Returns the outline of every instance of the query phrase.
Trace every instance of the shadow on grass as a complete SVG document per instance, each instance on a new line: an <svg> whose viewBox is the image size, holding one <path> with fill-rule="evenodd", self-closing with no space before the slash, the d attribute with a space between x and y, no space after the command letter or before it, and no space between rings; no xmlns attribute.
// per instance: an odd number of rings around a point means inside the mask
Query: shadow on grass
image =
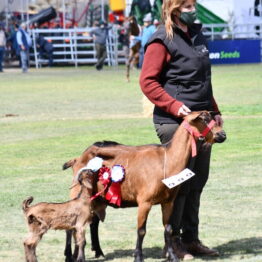
<svg viewBox="0 0 262 262"><path fill-rule="evenodd" d="M214 247L214 249L218 250L221 256L217 257L202 257L203 260L219 260L232 257L233 256L240 255L238 256L247 255L252 255L256 256L258 255L262 255L262 238L258 237L255 237L251 238L247 238L236 240L230 241L221 245Z"/></svg>
<svg viewBox="0 0 262 262"><path fill-rule="evenodd" d="M208 261L209 260L219 260L229 258L233 256L240 255L238 256L247 255L252 255L256 256L258 255L262 255L262 238L258 237L259 238L253 237L255 238L248 238L231 241L215 247L213 248L219 250L220 256L218 257L200 257L200 259ZM134 250L127 249L119 250L118 249L110 253L106 254L106 257L102 259L95 259L95 261L100 262L109 261L114 259L119 258L133 257ZM143 248L143 252L145 260L152 258L155 259L159 259L159 261L167 261L162 258L162 248L158 247L154 247L152 248Z"/></svg>
<svg viewBox="0 0 262 262"><path fill-rule="evenodd" d="M121 258L133 257L134 250L128 249L122 249L124 250L116 249L118 250L114 250L114 252L109 253L104 256L106 257L101 259L97 259L94 261L99 262L110 261L114 259ZM152 248L144 248L143 251L144 256L145 260L152 258L153 259L161 259L162 255L162 248L158 247L154 247Z"/></svg>
<svg viewBox="0 0 262 262"><path fill-rule="evenodd" d="M262 238L260 237L254 237L252 238L247 238L236 240L231 241L227 243L220 245L216 247L221 253L224 257L230 257L231 255L242 254L253 254L255 255L262 254Z"/></svg>

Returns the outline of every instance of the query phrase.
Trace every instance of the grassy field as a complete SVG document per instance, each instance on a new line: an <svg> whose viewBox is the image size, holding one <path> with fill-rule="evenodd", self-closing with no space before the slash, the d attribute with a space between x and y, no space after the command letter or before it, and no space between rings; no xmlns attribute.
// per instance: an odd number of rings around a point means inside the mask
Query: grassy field
<svg viewBox="0 0 262 262"><path fill-rule="evenodd" d="M87 146L96 141L103 140L114 140L126 144L135 145L158 142L151 119L143 116L142 96L138 83L139 71L133 71L131 83L127 84L124 78L124 68L112 69L107 68L100 73L89 67L77 68L31 69L28 74L23 74L19 71L10 70L0 75L0 135L1 139L0 156L1 169L0 174L0 208L1 212L0 235L0 262L24 261L23 247L22 243L27 231L21 208L22 201L31 194L36 201L67 201L72 171L61 171L62 163L81 154ZM204 243L219 250L221 254L220 258L210 259L224 262L229 261L262 262L262 180L261 176L262 160L262 91L262 65L233 66L213 67L213 87L215 96L224 117L228 139L224 144L214 145L212 159L210 177L202 197L200 219L200 237ZM106 255L105 259L93 259L94 254L90 250L89 232L87 232L87 242L86 255L88 261L105 261L128 262L133 260L132 254L136 238L136 208L116 210L108 207L106 221L100 226L100 234L102 249ZM144 241L144 249L145 261L150 262L164 261L161 257L163 242L163 232L160 207L155 205L149 216L147 234ZM38 246L37 254L40 262L64 262L63 253L65 234L60 231L49 231ZM199 257L196 261L206 260Z"/></svg>

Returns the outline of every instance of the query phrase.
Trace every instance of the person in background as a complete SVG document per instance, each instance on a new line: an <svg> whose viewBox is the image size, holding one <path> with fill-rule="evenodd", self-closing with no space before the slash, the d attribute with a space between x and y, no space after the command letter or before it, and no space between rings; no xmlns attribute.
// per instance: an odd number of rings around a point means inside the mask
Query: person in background
<svg viewBox="0 0 262 262"><path fill-rule="evenodd" d="M48 41L41 35L39 35L36 42L37 42L37 46L39 49L39 53L41 58L45 58L45 56L48 60L48 65L50 68L53 64L53 47L52 43Z"/></svg>
<svg viewBox="0 0 262 262"><path fill-rule="evenodd" d="M7 45L10 50L10 54L12 59L17 60L15 59L19 59L20 64L21 63L20 58L20 54L17 42L16 36L19 26L15 25L17 24L13 24L10 26L10 30L9 35L7 39Z"/></svg>
<svg viewBox="0 0 262 262"><path fill-rule="evenodd" d="M211 67L206 40L201 31L201 24L193 23L196 19L196 0L163 0L162 15L164 24L160 26L146 45L144 61L140 77L140 85L143 92L154 105L153 120L157 134L162 144L168 143L172 138L177 129L182 122L184 117L192 111L198 111L203 110L214 111L214 119L219 126L223 126L223 121L216 102L213 96L211 80ZM209 171L211 151L211 146L203 146L203 142L199 142L197 156L189 160L188 166L195 174L195 176L182 184L174 203L174 208L170 220L173 231L174 248L177 256L181 259L186 260L193 259L193 256L217 256L218 252L202 244L199 238L199 219L200 197L209 175Z"/></svg>
<svg viewBox="0 0 262 262"><path fill-rule="evenodd" d="M96 26L90 33L94 40L96 53L97 61L96 65L95 65L97 70L102 70L103 68L104 62L107 56L106 46L106 42L108 37L108 32L111 28L112 27L108 27L106 23L103 21L101 21L98 27L97 21L95 24Z"/></svg>
<svg viewBox="0 0 262 262"><path fill-rule="evenodd" d="M141 40L141 46L139 56L139 67L141 68L143 63L144 55L144 50L145 46L150 38L156 30L155 24L154 26L152 23L152 17L151 13L147 13L143 19L143 23L144 23L142 30L141 36L135 38Z"/></svg>
<svg viewBox="0 0 262 262"><path fill-rule="evenodd" d="M120 25L119 30L119 35L118 40L121 45L122 45L123 49L123 53L125 57L125 63L127 66L129 55L129 26L128 17L126 17L122 25Z"/></svg>
<svg viewBox="0 0 262 262"><path fill-rule="evenodd" d="M20 27L19 28L17 24L16 27L18 27L18 30L16 34L16 38L18 46L18 49L20 53L21 64L22 68L22 72L25 73L28 71L29 61L29 50L32 44L32 41L29 35L26 30L27 27L25 23L22 23Z"/></svg>
<svg viewBox="0 0 262 262"><path fill-rule="evenodd" d="M6 36L4 28L4 24L2 23L0 23L0 72L3 72L3 63L5 51L6 43Z"/></svg>
<svg viewBox="0 0 262 262"><path fill-rule="evenodd" d="M159 20L158 19L154 19L153 24L155 26L156 30L160 24Z"/></svg>

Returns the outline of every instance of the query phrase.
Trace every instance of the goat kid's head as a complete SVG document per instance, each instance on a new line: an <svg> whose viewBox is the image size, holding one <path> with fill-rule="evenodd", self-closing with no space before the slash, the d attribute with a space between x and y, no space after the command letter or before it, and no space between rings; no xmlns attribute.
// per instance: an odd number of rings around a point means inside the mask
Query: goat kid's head
<svg viewBox="0 0 262 262"><path fill-rule="evenodd" d="M93 184L95 180L95 173L88 169L85 169L78 173L75 178L80 184L87 188L90 192L90 197L92 196L93 190ZM106 210L106 206L105 202L100 199L93 199L93 201L91 197L91 208L92 212L96 214L103 223L104 220L106 215L105 208Z"/></svg>
<svg viewBox="0 0 262 262"><path fill-rule="evenodd" d="M221 143L225 141L226 139L226 134L222 127L218 125L215 123L213 118L214 114L212 112L204 111L200 111L196 112L193 112L186 116L185 119L194 129L194 135L200 139L202 139L206 142L211 144L216 143Z"/></svg>
<svg viewBox="0 0 262 262"><path fill-rule="evenodd" d="M82 185L88 189L91 190L93 189L93 172L92 174L91 170L81 170L83 171L79 172L78 173L74 178L73 185L70 187L72 188L77 185L79 184Z"/></svg>

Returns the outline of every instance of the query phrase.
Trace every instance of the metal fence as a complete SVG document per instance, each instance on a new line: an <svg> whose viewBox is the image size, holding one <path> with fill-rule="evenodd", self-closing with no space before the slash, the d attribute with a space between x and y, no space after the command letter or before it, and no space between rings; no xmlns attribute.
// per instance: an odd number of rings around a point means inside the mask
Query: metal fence
<svg viewBox="0 0 262 262"><path fill-rule="evenodd" d="M48 41L52 43L53 47L53 62L57 64L73 64L77 66L82 63L87 64L92 64L96 63L97 59L96 60L95 45L93 39L90 34L93 28L75 28L71 29L32 29L31 34L33 41L33 53L31 53L31 62L35 64L36 68L40 67L44 64L48 64L48 60L40 56L39 49L37 45L37 38L41 35ZM119 55L118 36L116 28L112 28L109 33L106 46L107 48L107 57L106 61L109 66L114 66L118 64L118 62L124 60Z"/></svg>
<svg viewBox="0 0 262 262"><path fill-rule="evenodd" d="M33 40L33 52L31 55L33 59L31 60L37 68L48 63L47 59L40 57L39 51L36 42L37 37L41 34L48 40L52 42L54 48L53 55L53 62L57 64L74 64L76 67L79 64L95 64L97 60L95 52L95 46L92 37L90 37L90 33L93 28L75 28L71 29L35 29L31 31L31 33ZM207 24L203 25L203 31L209 40L226 39L262 39L262 24L254 24L248 24ZM121 46L118 42L118 35L117 28L113 27L109 32L107 43L107 57L106 61L109 66L116 66L120 63L125 63L125 57ZM262 44L261 46L261 59L262 57Z"/></svg>
<svg viewBox="0 0 262 262"><path fill-rule="evenodd" d="M262 22L261 23L257 23L235 24L204 24L203 27L204 34L211 40L222 39L262 39Z"/></svg>

